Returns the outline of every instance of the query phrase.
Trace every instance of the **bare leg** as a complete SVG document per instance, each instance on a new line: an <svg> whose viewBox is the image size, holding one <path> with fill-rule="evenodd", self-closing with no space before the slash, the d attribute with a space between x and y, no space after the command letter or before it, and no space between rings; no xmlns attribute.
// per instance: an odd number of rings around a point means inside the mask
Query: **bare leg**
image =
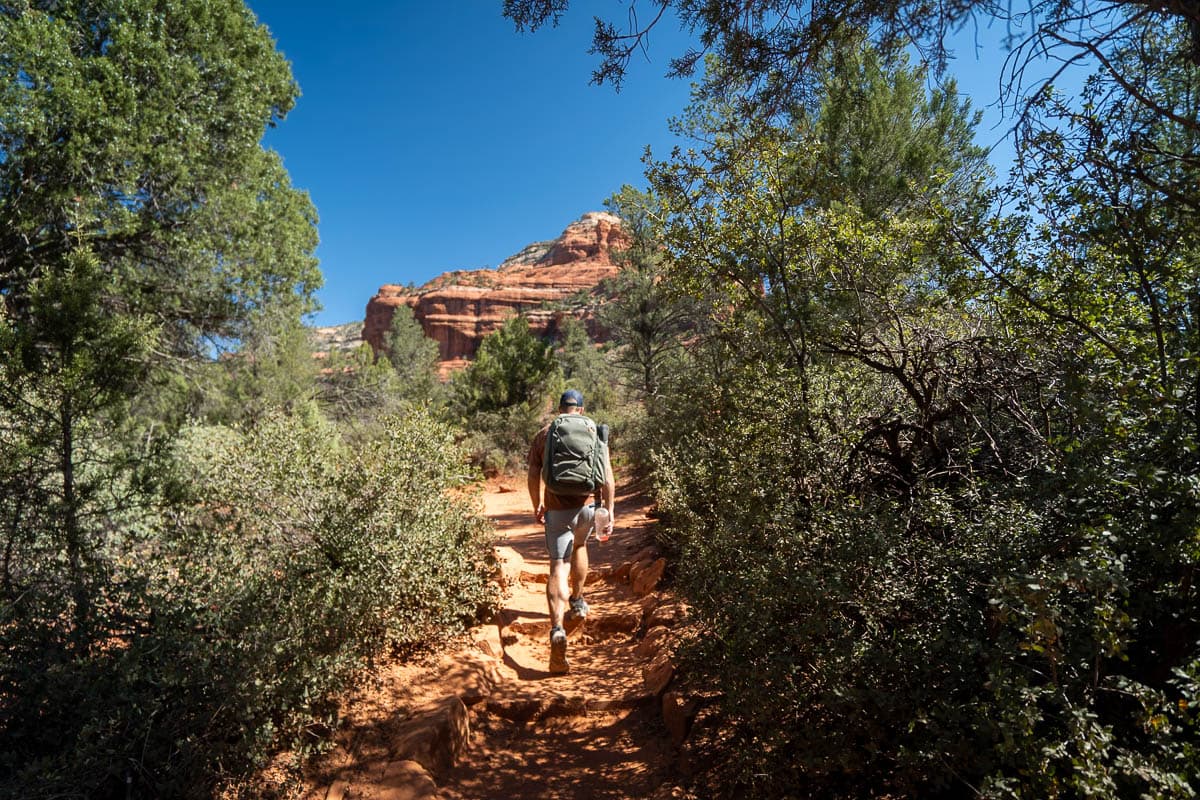
<svg viewBox="0 0 1200 800"><path fill-rule="evenodd" d="M561 559L551 559L549 578L547 584L547 596L549 612L552 627L561 627L568 602L568 575L571 571L571 565ZM571 563L575 562L573 557Z"/></svg>
<svg viewBox="0 0 1200 800"><path fill-rule="evenodd" d="M576 539L571 558L570 571L571 597L581 597L584 586L587 580L589 569L589 561L586 540L589 531L585 530L582 535L576 533Z"/></svg>

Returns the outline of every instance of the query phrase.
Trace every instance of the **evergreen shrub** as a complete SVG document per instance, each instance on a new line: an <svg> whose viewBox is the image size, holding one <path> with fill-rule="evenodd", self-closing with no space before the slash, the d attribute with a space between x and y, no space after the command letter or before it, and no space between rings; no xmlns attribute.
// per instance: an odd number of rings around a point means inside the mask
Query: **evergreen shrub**
<svg viewBox="0 0 1200 800"><path fill-rule="evenodd" d="M1055 471L1031 469L1018 478L976 471L950 478L932 473L900 495L876 490L849 470L843 418L855 403L864 418L882 397L823 391L822 369L809 372L809 405L784 402L797 388L782 367L748 358L742 363L713 343L696 350L694 369L675 377L688 391L672 387L656 421L655 472L666 540L678 553L677 584L693 606L700 633L682 649L685 676L713 699L724 724L713 797L960 797L968 790L985 797L1191 797L1196 769L1196 662L1186 620L1174 576L1187 556L1186 514L1153 500L1154 485L1173 483L1169 474L1125 475L1128 497L1114 490L1119 471L1099 473L1068 460Z"/></svg>
<svg viewBox="0 0 1200 800"><path fill-rule="evenodd" d="M408 653L460 631L494 605L486 522L458 487L467 476L449 430L425 414L388 419L385 436L352 453L322 418L270 416L244 434L224 428L193 428L178 441L170 474L176 498L134 549L112 554L113 578L104 599L111 636L74 658L61 649L37 652L46 637L29 619L4 624L6 686L16 676L20 695L6 694L1 721L7 743L0 796L124 797L127 789L140 797L208 797L217 785L244 777L284 745L303 749L320 745L320 731L336 724L333 698L370 659L385 649Z"/></svg>

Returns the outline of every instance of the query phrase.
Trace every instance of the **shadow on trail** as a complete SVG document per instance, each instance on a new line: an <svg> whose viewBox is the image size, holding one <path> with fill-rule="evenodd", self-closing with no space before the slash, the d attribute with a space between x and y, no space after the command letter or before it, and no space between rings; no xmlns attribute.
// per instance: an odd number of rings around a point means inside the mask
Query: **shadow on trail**
<svg viewBox="0 0 1200 800"><path fill-rule="evenodd" d="M523 681L540 681L558 676L545 669L533 668L520 664L512 655L506 652L503 658L503 663L507 666L513 669L519 679Z"/></svg>
<svg viewBox="0 0 1200 800"><path fill-rule="evenodd" d="M661 737L646 734L659 729L652 709L634 709L600 726L569 720L542 722L536 725L510 723L492 716L481 721L482 744L450 774L454 785L462 797L532 800L575 800L579 798L614 799L648 796L661 780L653 766L664 757Z"/></svg>
<svg viewBox="0 0 1200 800"><path fill-rule="evenodd" d="M518 528L536 525L540 531L540 523L537 523L532 513L522 513L513 512L509 513L489 515L495 524L497 530L503 533ZM515 535L521 535L520 532Z"/></svg>

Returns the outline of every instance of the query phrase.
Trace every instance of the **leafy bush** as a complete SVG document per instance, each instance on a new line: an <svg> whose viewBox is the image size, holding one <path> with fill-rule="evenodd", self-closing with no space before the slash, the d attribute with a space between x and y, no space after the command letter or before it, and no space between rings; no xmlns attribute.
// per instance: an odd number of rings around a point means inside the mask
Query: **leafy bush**
<svg viewBox="0 0 1200 800"><path fill-rule="evenodd" d="M112 638L83 657L38 664L34 629L5 626L5 669L22 671L21 696L6 701L4 727L12 751L5 758L9 776L0 789L38 797L69 791L88 796L122 796L127 778L140 796L207 796L216 782L245 774L281 744L316 744L308 726L315 721L331 722L336 709L328 701L380 647L411 651L459 631L492 605L485 521L449 489L466 477L448 429L417 413L388 421L387 435L360 452L349 452L321 418L268 417L245 435L221 428L195 428L179 441L173 480L182 503L139 546L116 557L117 573L108 597Z"/></svg>
<svg viewBox="0 0 1200 800"><path fill-rule="evenodd" d="M732 795L783 797L815 793L853 797L867 791L929 792L950 777L944 766L976 761L979 739L971 733L973 690L985 681L977 641L986 640L987 585L999 566L1019 558L1023 540L1015 529L1032 524L1012 503L979 503L973 514L960 512L943 493L932 492L921 502L863 498L849 490L840 470L831 469L833 438L821 449L805 433L805 410L772 400L796 386L783 369L762 364L715 363L697 352L705 366L689 374L687 394L668 404L658 418L671 424L655 454L659 499L671 545L679 552L678 582L694 606L703 633L686 650L687 673L700 685L718 686L736 741L729 746L722 783Z"/></svg>
<svg viewBox="0 0 1200 800"><path fill-rule="evenodd" d="M655 472L666 541L678 554L677 582L694 606L701 634L682 651L688 676L699 686L716 687L729 732L714 790L721 796L960 796L967 784L990 797L1187 797L1196 767L1194 704L1198 684L1186 610L1166 619L1168 609L1181 607L1175 576L1183 542L1161 538L1178 522L1143 523L1134 501L1118 516L1113 501L1120 496L1086 472L1087 484L1071 485L1069 464L1054 473L1031 470L1015 481L989 471L980 457L969 480L926 479L902 495L880 493L874 483L846 479L852 442L839 442L852 402L833 380L829 396L817 392L824 369L810 373L810 404L800 408L773 400L799 388L786 366L751 357L752 349L707 343L693 349L694 368L674 380L656 418ZM1098 504L1108 509L1106 525L1091 524ZM877 400L858 407L866 417Z"/></svg>
<svg viewBox="0 0 1200 800"><path fill-rule="evenodd" d="M857 173L863 198L848 196L816 164L855 156L803 109L789 128L714 126L710 152L679 156L650 175L667 203L668 280L708 302L710 328L696 335L685 361L664 377L649 430L668 543L680 553L677 579L694 604L701 634L683 652L697 685L714 688L729 731L712 791L723 796L1093 798L1194 797L1200 757L1194 702L1200 621L1194 588L1200 497L1196 457L1198 366L1194 293L1195 219L1144 186L1116 205L1112 191L1139 169L1162 169L1162 162L1126 163L1129 138L1090 114L1112 102L1102 81L1090 89L1087 113L1064 107L1065 129L1042 132L1016 195L1038 212L982 226L969 175L878 175L881 166ZM901 107L877 89L859 104L855 75L820 106L820 118L881 122ZM945 96L902 117L950 114L946 146L963 151L965 110ZM1194 71L1163 88L1164 108L1194 79ZM1105 176L1109 187L1076 184L1083 173ZM1156 142L1183 134L1159 129Z"/></svg>

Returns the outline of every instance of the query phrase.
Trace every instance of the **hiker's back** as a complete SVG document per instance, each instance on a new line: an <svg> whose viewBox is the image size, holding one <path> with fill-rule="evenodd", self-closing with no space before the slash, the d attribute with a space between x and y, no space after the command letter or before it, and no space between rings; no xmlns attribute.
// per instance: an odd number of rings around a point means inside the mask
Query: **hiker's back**
<svg viewBox="0 0 1200 800"><path fill-rule="evenodd" d="M548 491L560 496L584 498L592 494L604 479L604 464L596 423L585 415L577 413L567 413L558 415L548 427L542 466L542 477Z"/></svg>

